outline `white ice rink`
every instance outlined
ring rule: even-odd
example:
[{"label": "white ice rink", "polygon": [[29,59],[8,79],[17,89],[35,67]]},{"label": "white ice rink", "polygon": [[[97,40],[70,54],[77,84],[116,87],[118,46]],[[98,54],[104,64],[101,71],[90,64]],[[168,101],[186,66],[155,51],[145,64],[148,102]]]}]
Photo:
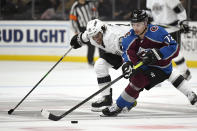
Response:
[{"label": "white ice rink", "polygon": [[[70,63],[64,62],[59,64],[27,98],[13,113],[12,115],[8,115],[7,111],[15,107],[21,100],[36,84],[48,71],[56,62],[24,62],[0,61],[0,131],[79,131],[84,130],[93,131],[97,130],[102,131],[127,131],[125,130],[136,131],[197,131],[197,107],[192,107],[186,97],[177,90],[168,82],[164,82],[161,87],[155,87],[149,91],[142,91],[138,100],[138,105],[127,114],[122,114],[117,117],[100,117],[98,113],[90,112],[90,104],[95,99],[92,99],[59,121],[54,122],[42,117],[40,111],[42,108],[47,109],[53,113],[59,115],[70,109],[91,95],[98,90],[96,78],[93,68],[88,67],[87,63]],[[114,101],[119,95],[128,83],[128,80],[122,79],[113,85]],[[197,92],[197,83],[196,79],[197,75],[197,69],[191,69],[193,77],[188,83],[188,87]],[[112,74],[112,79],[114,79],[121,75],[121,70],[115,71],[110,69],[110,74]],[[79,124],[72,124],[70,120],[77,120]]]}]

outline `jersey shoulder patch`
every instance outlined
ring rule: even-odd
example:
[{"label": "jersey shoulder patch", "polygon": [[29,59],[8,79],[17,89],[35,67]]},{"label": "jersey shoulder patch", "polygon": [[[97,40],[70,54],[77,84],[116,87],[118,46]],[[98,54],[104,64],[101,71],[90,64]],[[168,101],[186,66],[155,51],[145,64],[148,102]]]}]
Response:
[{"label": "jersey shoulder patch", "polygon": [[155,25],[156,26],[152,26],[150,29],[151,32],[156,32],[159,28],[159,27]]},{"label": "jersey shoulder patch", "polygon": [[158,41],[160,41],[160,42],[164,40],[162,40],[164,35],[165,37],[168,33],[165,31],[166,30],[161,27],[156,25],[150,25],[149,30],[146,35],[148,38]]}]

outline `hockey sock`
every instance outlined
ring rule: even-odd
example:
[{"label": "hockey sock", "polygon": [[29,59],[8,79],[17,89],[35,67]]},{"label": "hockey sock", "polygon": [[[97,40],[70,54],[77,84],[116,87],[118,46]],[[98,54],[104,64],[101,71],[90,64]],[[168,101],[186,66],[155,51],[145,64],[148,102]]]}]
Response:
[{"label": "hockey sock", "polygon": [[[102,88],[111,82],[111,78],[109,74],[108,76],[105,77],[97,78],[98,83],[100,90]],[[110,87],[101,92],[102,97],[103,96],[110,95]]]}]

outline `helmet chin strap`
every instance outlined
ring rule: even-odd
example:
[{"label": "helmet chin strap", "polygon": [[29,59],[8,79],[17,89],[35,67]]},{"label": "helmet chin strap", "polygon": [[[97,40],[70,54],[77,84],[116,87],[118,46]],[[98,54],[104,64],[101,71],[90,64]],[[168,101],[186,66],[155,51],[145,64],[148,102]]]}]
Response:
[{"label": "helmet chin strap", "polygon": [[143,34],[147,29],[147,23],[144,22],[145,25],[146,23],[146,26],[142,33],[139,34],[139,36]]},{"label": "helmet chin strap", "polygon": [[143,30],[143,32],[138,35],[140,36],[141,35],[146,31],[147,27]]}]

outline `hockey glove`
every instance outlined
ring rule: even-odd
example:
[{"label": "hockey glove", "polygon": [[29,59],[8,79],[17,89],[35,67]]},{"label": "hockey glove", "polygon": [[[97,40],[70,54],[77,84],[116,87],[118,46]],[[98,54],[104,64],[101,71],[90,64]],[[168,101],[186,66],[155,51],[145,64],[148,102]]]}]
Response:
[{"label": "hockey glove", "polygon": [[190,29],[187,21],[180,21],[179,24],[180,28],[180,32],[185,33],[189,33]]},{"label": "hockey glove", "polygon": [[123,75],[124,73],[124,78],[128,79],[129,77],[130,79],[130,75],[131,75],[133,70],[132,67],[133,64],[130,62],[125,62],[124,64],[123,62],[122,71]]},{"label": "hockey glove", "polygon": [[81,33],[74,35],[71,40],[70,45],[75,49],[80,48],[83,44],[81,41],[81,37],[82,33]]},{"label": "hockey glove", "polygon": [[148,50],[148,51],[143,53],[141,56],[142,62],[145,64],[143,65],[153,64],[159,60],[161,60],[163,56],[159,50],[157,49],[150,49],[152,50]]}]

